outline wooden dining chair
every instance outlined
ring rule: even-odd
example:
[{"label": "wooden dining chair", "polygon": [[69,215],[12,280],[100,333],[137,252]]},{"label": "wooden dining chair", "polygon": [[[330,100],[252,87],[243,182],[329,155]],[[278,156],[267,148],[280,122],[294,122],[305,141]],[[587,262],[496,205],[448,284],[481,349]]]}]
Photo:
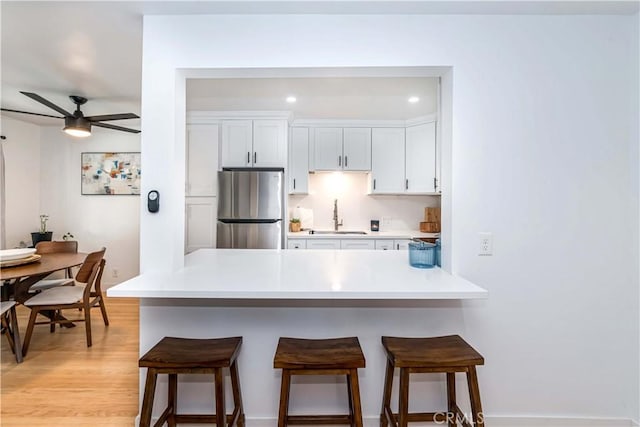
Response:
[{"label": "wooden dining chair", "polygon": [[[78,253],[78,241],[41,241],[35,245],[37,255],[38,254],[63,253]],[[71,266],[65,270],[65,278],[55,279],[43,279],[32,285],[29,289],[29,293],[36,293],[41,291],[59,286],[66,285],[73,283],[73,276]]]},{"label": "wooden dining chair", "polygon": [[0,317],[2,333],[6,335],[11,349],[15,355],[17,363],[21,363],[23,359],[18,325],[15,305],[17,304],[13,301],[2,301],[0,304]]},{"label": "wooden dining chair", "polygon": [[[75,276],[74,286],[61,286],[44,290],[27,300],[24,305],[31,309],[29,321],[25,335],[23,347],[23,357],[27,353],[35,324],[57,324],[81,322],[85,322],[87,347],[91,347],[92,343],[91,330],[91,308],[100,307],[105,326],[109,325],[106,308],[102,294],[101,285],[101,278],[104,270],[105,262],[103,258],[106,248],[99,250],[88,255]],[[77,313],[83,313],[83,317],[72,319],[61,318],[60,311],[74,308]],[[47,319],[47,321],[37,322],[37,315],[44,311],[53,311],[55,314],[52,319]]]}]

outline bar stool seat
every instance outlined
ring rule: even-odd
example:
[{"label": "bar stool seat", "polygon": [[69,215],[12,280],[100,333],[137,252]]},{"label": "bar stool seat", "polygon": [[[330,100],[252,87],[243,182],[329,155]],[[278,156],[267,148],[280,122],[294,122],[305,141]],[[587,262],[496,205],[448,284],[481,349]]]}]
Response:
[{"label": "bar stool seat", "polygon": [[[279,410],[278,427],[284,427],[291,424],[305,424],[309,425],[330,424],[348,424],[358,427],[362,427],[362,417],[357,368],[365,368],[365,359],[357,337],[318,339],[280,338],[274,358],[274,368],[283,369]],[[349,415],[288,415],[291,375],[346,375],[349,405]]]},{"label": "bar stool seat", "polygon": [[[139,367],[147,369],[145,388],[141,413],[140,427],[150,427],[157,378],[158,374],[169,374],[168,406],[153,427],[160,427],[167,421],[170,426],[174,426],[178,423],[214,423],[219,427],[235,425],[239,427],[244,427],[244,414],[242,405],[241,392],[236,361],[242,341],[242,337],[238,337],[211,339],[196,339],[165,337],[139,359]],[[213,374],[214,378],[216,411],[215,415],[177,414],[177,374]],[[224,378],[222,374],[222,368],[229,368],[234,402],[234,408],[232,414],[226,415],[225,410],[225,401]]]},{"label": "bar stool seat", "polygon": [[[476,365],[484,365],[484,358],[458,335],[424,338],[382,337],[382,341],[387,357],[387,365],[382,406],[380,420],[381,427],[386,427],[390,424],[395,427],[406,427],[410,421],[435,422],[442,424],[446,423],[451,427],[457,425],[456,419],[468,420],[456,403],[455,380],[455,372],[466,372],[471,404],[471,416],[474,426],[484,426],[481,403],[476,371]],[[423,413],[408,413],[410,373],[446,373],[448,406],[447,412]],[[390,406],[394,368],[400,368],[400,375],[399,408],[398,413],[393,413]]]}]

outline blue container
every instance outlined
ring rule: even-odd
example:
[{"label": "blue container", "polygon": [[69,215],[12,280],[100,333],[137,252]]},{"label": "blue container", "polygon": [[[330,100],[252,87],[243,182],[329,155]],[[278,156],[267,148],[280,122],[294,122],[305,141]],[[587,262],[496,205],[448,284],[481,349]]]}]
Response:
[{"label": "blue container", "polygon": [[436,243],[435,241],[436,247],[436,266],[441,267],[441,243],[440,239],[436,239]]},{"label": "blue container", "polygon": [[421,268],[433,268],[436,264],[436,245],[431,243],[423,242],[411,242],[408,244],[409,248],[409,262],[412,267]]}]

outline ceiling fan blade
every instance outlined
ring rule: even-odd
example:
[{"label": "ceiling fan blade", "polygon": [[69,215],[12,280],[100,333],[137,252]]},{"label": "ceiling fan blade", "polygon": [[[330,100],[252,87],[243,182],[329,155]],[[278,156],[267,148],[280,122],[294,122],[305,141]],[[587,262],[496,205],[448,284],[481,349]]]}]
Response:
[{"label": "ceiling fan blade", "polygon": [[42,104],[56,111],[65,116],[72,116],[72,114],[60,107],[47,100],[39,95],[33,93],[20,91],[22,92],[19,92]]},{"label": "ceiling fan blade", "polygon": [[133,133],[139,133],[142,131],[138,130],[132,129],[114,125],[107,124],[105,123],[95,122],[91,122],[91,125],[110,129],[128,132]]},{"label": "ceiling fan blade", "polygon": [[54,118],[63,119],[64,117],[55,116],[37,113],[28,112],[10,109],[2,108],[0,110],[3,111],[18,113],[25,114],[33,115],[38,116],[49,117]]},{"label": "ceiling fan blade", "polygon": [[103,121],[117,120],[132,119],[136,119],[140,117],[133,113],[123,113],[121,114],[111,114],[107,115],[89,116],[85,116],[85,120],[86,119],[92,122]]}]

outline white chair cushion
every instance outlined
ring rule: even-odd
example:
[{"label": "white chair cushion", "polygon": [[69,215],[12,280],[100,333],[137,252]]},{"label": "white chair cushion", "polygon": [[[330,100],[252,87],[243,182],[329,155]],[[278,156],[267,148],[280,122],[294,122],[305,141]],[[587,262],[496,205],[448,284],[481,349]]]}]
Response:
[{"label": "white chair cushion", "polygon": [[30,307],[40,305],[49,305],[72,304],[82,300],[84,289],[84,285],[78,285],[74,286],[61,286],[45,290],[27,300],[23,305]]},{"label": "white chair cushion", "polygon": [[67,278],[65,279],[44,279],[37,282],[29,288],[29,293],[34,293],[38,291],[42,291],[48,289],[73,283],[75,280]]},{"label": "white chair cushion", "polygon": [[15,301],[4,301],[0,302],[0,315],[4,314],[6,312],[12,308],[16,304]]}]

